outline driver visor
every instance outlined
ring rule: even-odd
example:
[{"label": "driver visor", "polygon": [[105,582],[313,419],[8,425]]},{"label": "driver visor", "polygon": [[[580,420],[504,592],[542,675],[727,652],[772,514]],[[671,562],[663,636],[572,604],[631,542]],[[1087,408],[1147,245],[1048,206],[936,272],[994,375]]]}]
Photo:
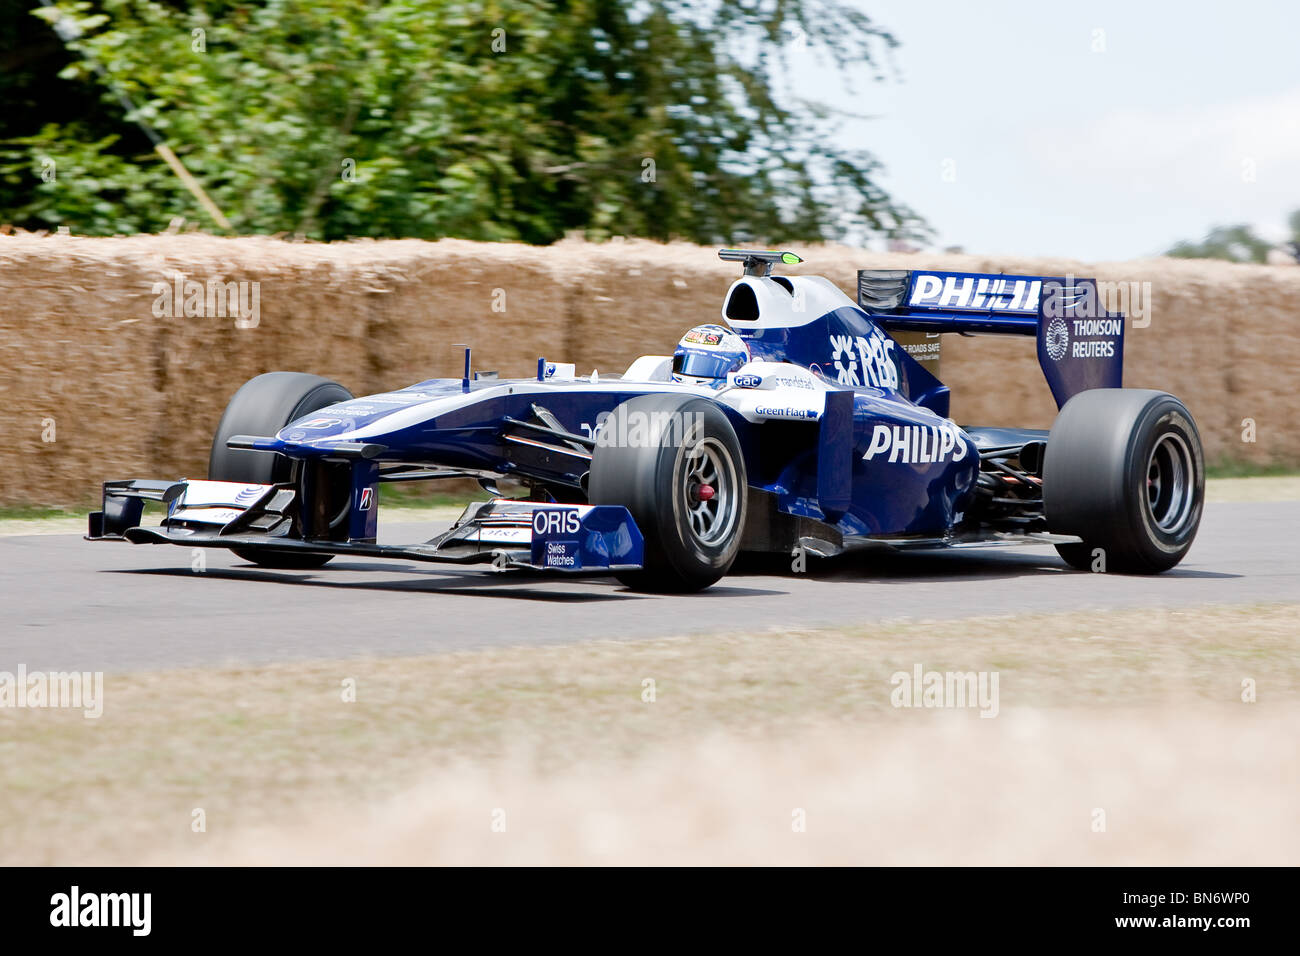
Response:
[{"label": "driver visor", "polygon": [[702,378],[724,378],[727,373],[743,365],[743,360],[733,354],[702,350],[683,349],[675,353],[673,359],[673,373]]}]

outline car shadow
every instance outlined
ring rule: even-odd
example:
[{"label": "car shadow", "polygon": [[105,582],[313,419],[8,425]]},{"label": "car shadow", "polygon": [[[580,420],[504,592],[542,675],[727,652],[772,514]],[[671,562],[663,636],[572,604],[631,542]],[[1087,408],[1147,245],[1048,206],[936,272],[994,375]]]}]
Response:
[{"label": "car shadow", "polygon": [[[321,570],[287,572],[260,568],[253,565],[229,568],[211,568],[198,573],[187,567],[131,569],[104,569],[106,573],[155,575],[175,577],[196,577],[360,591],[371,590],[395,593],[439,594],[474,597],[516,599],[557,603],[588,603],[650,599],[661,596],[629,590],[611,576],[585,575],[580,580],[600,585],[600,589],[580,592],[552,589],[555,577],[543,578],[533,572],[517,571],[492,572],[488,578],[484,574],[381,564],[338,563]],[[708,598],[768,596],[773,597],[789,596],[785,590],[740,587],[720,584],[694,595],[673,595],[677,597]],[[389,574],[398,573],[404,577],[361,581],[330,578],[336,572],[383,571]]]},{"label": "car shadow", "polygon": [[[787,577],[806,577],[816,580],[873,583],[936,581],[955,578],[992,581],[1050,575],[1076,575],[1089,573],[1071,568],[1054,554],[1026,549],[998,548],[970,549],[945,549],[906,551],[870,550],[850,552],[830,558],[808,557],[803,571],[794,571],[795,557],[787,554],[743,554],[731,573]],[[1235,579],[1243,575],[1184,567],[1177,567],[1158,575],[1136,576],[1157,579]]]},{"label": "car shadow", "polygon": [[249,566],[245,568],[208,568],[201,573],[185,568],[109,569],[109,573],[155,575],[175,577],[201,577],[214,579],[352,591],[379,591],[393,593],[437,594],[545,601],[556,603],[589,603],[642,598],[634,592],[619,590],[621,586],[610,580],[614,587],[596,591],[582,592],[560,591],[535,587],[519,587],[520,578],[509,572],[498,572],[491,584],[463,575],[447,575],[383,565],[382,569],[391,575],[396,571],[404,576],[361,581],[330,578],[336,573],[363,569],[341,565],[333,569],[287,572]]}]

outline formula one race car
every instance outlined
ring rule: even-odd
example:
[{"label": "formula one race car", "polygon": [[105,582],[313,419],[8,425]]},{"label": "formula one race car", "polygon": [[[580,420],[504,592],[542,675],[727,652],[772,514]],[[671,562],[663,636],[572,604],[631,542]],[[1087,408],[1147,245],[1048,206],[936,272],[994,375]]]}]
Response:
[{"label": "formula one race car", "polygon": [[[723,250],[720,257],[745,267],[725,296],[720,323],[690,329],[672,355],[641,356],[620,377],[578,376],[574,366],[539,360],[535,377],[514,380],[471,371],[468,349],[462,379],[432,379],[403,389],[356,399],[338,383],[298,372],[273,372],[251,379],[233,396],[215,433],[207,480],[107,482],[101,511],[90,515],[89,539],[225,548],[262,567],[315,568],[340,555],[490,564],[494,567],[610,573],[637,590],[688,591],[706,588],[726,573],[741,550],[830,555],[863,547],[913,548],[1034,541],[1052,544],[1074,568],[1149,573],[1176,566],[1191,545],[1203,510],[1204,460],[1196,425],[1181,401],[1164,392],[1121,388],[1124,317],[1102,309],[1094,280],[908,271],[862,271],[856,303],[821,276],[771,276],[772,265],[802,261],[791,253]],[[949,390],[897,342],[893,332],[1021,334],[1036,337],[1038,360],[1060,411],[1050,430],[959,426],[948,418]],[[494,497],[471,505],[451,529],[423,543],[399,546],[376,543],[379,483],[475,477]],[[139,526],[146,500],[165,502],[166,516],[158,527]],[[515,498],[501,497],[496,482],[508,478],[524,490]]]}]

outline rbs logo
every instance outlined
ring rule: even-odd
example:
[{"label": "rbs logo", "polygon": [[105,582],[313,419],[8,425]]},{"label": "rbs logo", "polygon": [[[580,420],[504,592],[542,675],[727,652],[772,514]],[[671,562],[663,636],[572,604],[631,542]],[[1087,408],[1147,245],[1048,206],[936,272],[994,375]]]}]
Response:
[{"label": "rbs logo", "polygon": [[533,520],[533,532],[538,535],[559,534],[576,534],[580,529],[580,521],[578,509],[551,509],[536,511]]}]

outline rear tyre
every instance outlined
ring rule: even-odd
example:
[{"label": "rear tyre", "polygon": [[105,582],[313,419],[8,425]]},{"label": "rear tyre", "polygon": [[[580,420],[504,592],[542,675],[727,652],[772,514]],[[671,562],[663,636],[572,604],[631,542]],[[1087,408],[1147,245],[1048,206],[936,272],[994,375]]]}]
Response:
[{"label": "rear tyre", "polygon": [[1200,437],[1191,415],[1180,400],[1161,391],[1130,389],[1095,389],[1076,394],[1062,408],[1052,428],[1046,447],[1043,476],[1044,508],[1050,532],[1080,536],[1082,543],[1057,545],[1058,554],[1073,568],[1155,574],[1176,566],[1190,548],[1202,515],[1204,492],[1204,460]]},{"label": "rear tyre", "polygon": [[[271,452],[227,448],[226,442],[232,435],[272,436],[291,422],[323,407],[354,398],[349,391],[337,383],[319,376],[294,372],[271,372],[253,378],[238,390],[229,403],[218,425],[211,448],[208,476],[213,480],[266,484],[287,482],[294,479],[294,462],[285,456]],[[243,559],[264,567],[284,569],[309,569],[321,567],[332,559],[333,555],[304,553],[295,551],[255,550],[232,547],[231,551]]]},{"label": "rear tyre", "polygon": [[593,504],[613,504],[626,506],[645,538],[645,558],[642,570],[617,573],[619,580],[634,590],[657,592],[694,592],[711,586],[729,570],[739,550],[746,512],[747,478],[739,441],[726,415],[711,401],[677,395],[648,395],[635,397],[617,408],[598,435],[588,482],[589,501]]}]

